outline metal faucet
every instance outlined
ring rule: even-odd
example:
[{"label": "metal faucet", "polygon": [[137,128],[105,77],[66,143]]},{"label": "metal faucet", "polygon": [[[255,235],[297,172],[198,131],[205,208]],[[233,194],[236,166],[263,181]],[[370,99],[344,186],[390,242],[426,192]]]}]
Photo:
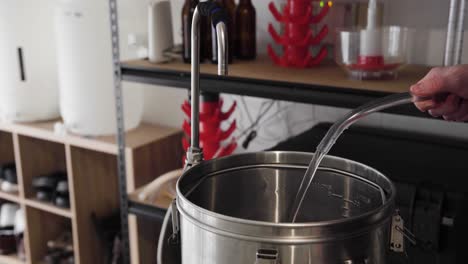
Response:
[{"label": "metal faucet", "polygon": [[[191,120],[191,144],[186,155],[186,169],[197,164],[203,160],[203,153],[199,143],[199,130],[200,78],[200,15],[217,17],[216,22],[213,18],[216,30],[218,55],[218,76],[227,76],[228,72],[228,65],[227,61],[228,55],[228,37],[226,23],[221,19],[223,14],[219,15],[218,13],[223,13],[223,10],[213,2],[208,1],[206,2],[201,2],[195,9],[192,21],[191,36]],[[203,9],[202,14],[200,14],[200,7]]]}]

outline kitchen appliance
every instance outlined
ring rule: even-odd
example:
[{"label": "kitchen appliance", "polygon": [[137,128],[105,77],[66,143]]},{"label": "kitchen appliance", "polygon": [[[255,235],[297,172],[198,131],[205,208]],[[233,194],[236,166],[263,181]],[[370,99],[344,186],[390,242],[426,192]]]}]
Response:
[{"label": "kitchen appliance", "polygon": [[[173,204],[172,212],[176,214],[176,232],[180,230],[182,263],[224,263],[228,264],[243,263],[331,263],[385,263],[386,253],[389,248],[388,239],[390,220],[394,212],[395,191],[392,183],[383,175],[367,166],[351,161],[329,156],[324,159],[313,189],[307,198],[306,214],[303,214],[298,222],[293,224],[287,222],[290,207],[301,179],[313,154],[286,152],[265,152],[259,153],[241,154],[201,163],[188,170],[179,181],[177,187],[177,202]],[[161,251],[160,263],[179,263],[167,261],[169,249]],[[167,230],[159,245],[167,245]],[[166,216],[166,227],[170,217]]]},{"label": "kitchen appliance", "polygon": [[[199,145],[199,41],[192,41],[192,74],[191,109],[192,141],[187,153],[186,170],[177,184],[177,197],[165,218],[158,248],[158,263],[208,264],[221,263],[230,264],[251,263],[384,263],[389,247],[390,222],[394,215],[395,189],[390,180],[372,168],[349,160],[328,156],[324,158],[312,192],[307,196],[306,209],[294,224],[287,221],[290,207],[301,179],[313,154],[290,152],[269,152],[241,154],[203,162],[203,153]],[[226,28],[223,22],[223,13],[216,4],[208,1],[199,4],[195,11],[192,25],[192,39],[198,39],[200,15],[211,15],[218,33],[219,75],[228,74],[224,47],[227,41]],[[394,240],[392,246],[402,246],[402,235],[393,235],[401,240]],[[173,246],[180,242],[181,248]]]},{"label": "kitchen appliance", "polygon": [[15,122],[26,122],[53,119],[59,117],[57,71],[54,40],[53,23],[53,7],[50,1],[2,0],[0,4],[0,119]]},{"label": "kitchen appliance", "polygon": [[[60,99],[60,109],[66,129],[74,133],[91,136],[112,134],[116,132],[115,106],[114,101],[111,34],[109,27],[110,21],[107,1],[81,1],[75,0],[69,1],[61,0],[57,6],[56,19],[57,53],[59,69]],[[123,91],[125,118],[124,122],[127,130],[137,127],[141,120],[143,109],[143,91],[139,89],[128,89],[124,87]],[[138,27],[137,22],[132,27]]]}]

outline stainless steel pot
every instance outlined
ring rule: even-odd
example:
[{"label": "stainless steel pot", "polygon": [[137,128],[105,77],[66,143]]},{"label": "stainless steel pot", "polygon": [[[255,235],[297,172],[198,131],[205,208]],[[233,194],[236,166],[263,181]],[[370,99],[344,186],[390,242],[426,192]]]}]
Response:
[{"label": "stainless steel pot", "polygon": [[[390,180],[377,171],[365,165],[341,158],[328,156],[324,159],[310,191],[298,223],[286,223],[290,207],[312,155],[308,153],[284,152],[264,152],[235,155],[215,160],[203,162],[186,171],[178,183],[175,213],[176,232],[180,230],[181,262],[169,247],[164,249],[160,246],[166,244],[170,231],[165,230],[160,241],[159,263],[207,264],[270,263],[286,264],[303,263],[385,263],[386,252],[389,248],[389,225],[394,211],[395,189]],[[164,227],[170,225],[168,215]]]}]

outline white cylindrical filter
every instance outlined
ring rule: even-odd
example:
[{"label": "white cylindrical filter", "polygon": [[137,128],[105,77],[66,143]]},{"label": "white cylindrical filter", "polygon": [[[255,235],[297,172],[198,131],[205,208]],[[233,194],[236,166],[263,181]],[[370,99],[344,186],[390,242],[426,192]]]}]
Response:
[{"label": "white cylindrical filter", "polygon": [[367,28],[361,31],[360,48],[360,56],[366,57],[370,57],[383,56],[382,49],[382,34],[381,30],[377,27],[377,0],[370,0],[369,3],[367,21]]},{"label": "white cylindrical filter", "polygon": [[369,57],[383,56],[382,47],[382,33],[380,29],[363,29],[365,30],[361,30],[360,37],[360,56]]},{"label": "white cylindrical filter", "polygon": [[173,41],[172,22],[172,18],[171,11],[170,2],[165,0],[158,0],[151,2],[148,6],[148,39],[149,61],[153,63],[157,63],[167,61],[167,59],[164,55],[164,51],[169,49],[174,45]]},{"label": "white cylindrical filter", "polygon": [[57,72],[53,23],[53,1],[1,0],[0,5],[0,115],[2,120],[24,122],[59,118]]},{"label": "white cylindrical filter", "polygon": [[[61,1],[57,9],[56,18],[56,27],[60,93],[60,107],[65,126],[70,131],[77,134],[94,136],[101,135],[116,134],[116,124],[112,50],[108,1],[78,1]],[[137,127],[141,120],[143,109],[143,97],[142,90],[138,89],[127,90],[123,89],[125,125],[126,130]]]}]

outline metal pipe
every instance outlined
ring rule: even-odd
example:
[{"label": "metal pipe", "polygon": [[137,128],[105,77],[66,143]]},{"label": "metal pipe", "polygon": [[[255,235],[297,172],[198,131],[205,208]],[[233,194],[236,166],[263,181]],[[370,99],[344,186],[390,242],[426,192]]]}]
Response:
[{"label": "metal pipe", "polygon": [[200,47],[200,16],[199,11],[197,6],[194,12],[192,20],[191,37],[191,60],[192,58],[191,67],[191,151],[200,151],[199,140],[199,108],[200,86],[199,78],[200,74]]},{"label": "metal pipe", "polygon": [[459,0],[451,0],[450,2],[449,17],[447,31],[446,45],[445,49],[444,62],[444,66],[450,66],[454,65],[455,59],[454,60],[455,50],[456,31],[457,23],[457,11]]},{"label": "metal pipe", "polygon": [[[200,22],[200,15],[198,7],[196,7],[192,20],[191,37],[191,56],[192,60],[191,65],[191,144],[186,156],[187,160],[186,165],[189,166],[195,165],[203,160],[203,153],[200,147],[199,141],[200,135],[199,121],[200,103]],[[224,22],[218,22],[216,25],[218,53],[218,75],[225,76],[228,74],[228,56],[228,39],[227,28]]]},{"label": "metal pipe", "polygon": [[455,65],[457,65],[461,64],[462,58],[463,49],[464,37],[464,24],[466,13],[466,0],[459,0],[459,7],[458,22],[456,31],[455,50],[454,57],[454,61]]},{"label": "metal pipe", "polygon": [[228,39],[227,28],[224,22],[219,22],[216,26],[217,37],[218,57],[218,75],[223,76],[227,76],[228,74],[228,49],[229,51],[228,43]]}]

